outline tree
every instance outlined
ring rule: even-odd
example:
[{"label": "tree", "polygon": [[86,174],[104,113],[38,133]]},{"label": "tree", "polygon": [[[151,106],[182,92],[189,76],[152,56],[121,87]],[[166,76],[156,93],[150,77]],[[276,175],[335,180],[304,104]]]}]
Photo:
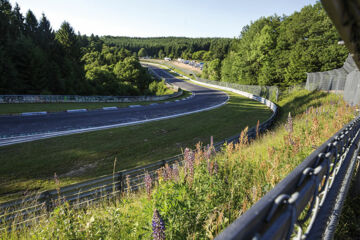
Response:
[{"label": "tree", "polygon": [[345,47],[337,44],[339,37],[333,25],[319,2],[314,5],[305,6],[300,12],[296,12],[290,16],[285,16],[281,17],[274,15],[267,18],[263,17],[243,28],[239,38],[232,41],[229,53],[222,63],[221,73],[223,81],[234,82],[242,84],[276,85],[285,87],[294,84],[300,83],[306,80],[306,72],[321,71],[329,70],[341,66],[348,53]]},{"label": "tree", "polygon": [[25,32],[30,36],[34,39],[37,32],[38,26],[38,22],[35,16],[31,10],[28,10],[28,11],[25,18]]},{"label": "tree", "polygon": [[77,38],[74,32],[74,30],[68,22],[64,21],[60,27],[60,28],[56,33],[55,38],[65,51],[68,56],[75,56],[75,58],[79,55],[79,51],[77,43]]},{"label": "tree", "polygon": [[221,77],[221,60],[219,59],[215,59],[205,65],[205,67],[203,70],[203,77],[211,80],[220,81]]},{"label": "tree", "polygon": [[145,49],[143,48],[141,48],[138,52],[138,57],[143,57],[147,56],[147,53]]},{"label": "tree", "polygon": [[158,57],[161,59],[163,59],[165,56],[163,49],[160,49],[158,53]]}]

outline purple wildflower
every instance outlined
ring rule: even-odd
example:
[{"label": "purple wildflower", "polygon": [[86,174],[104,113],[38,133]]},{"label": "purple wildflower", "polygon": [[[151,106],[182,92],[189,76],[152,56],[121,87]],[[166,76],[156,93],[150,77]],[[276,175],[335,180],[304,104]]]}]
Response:
[{"label": "purple wildflower", "polygon": [[168,172],[167,172],[165,167],[162,167],[161,169],[162,177],[164,181],[167,181],[169,177],[168,174]]},{"label": "purple wildflower", "polygon": [[145,175],[145,181],[146,191],[148,195],[149,199],[151,194],[152,180],[148,172],[146,172]]},{"label": "purple wildflower", "polygon": [[211,158],[211,156],[215,155],[216,153],[215,149],[212,144],[212,142],[210,146],[208,144],[206,149],[206,151],[205,149],[204,155],[207,160]]},{"label": "purple wildflower", "polygon": [[194,165],[195,155],[193,151],[187,148],[186,148],[184,152],[185,170],[186,173],[188,177],[189,182],[191,183],[193,179],[194,173]]},{"label": "purple wildflower", "polygon": [[157,209],[155,209],[154,212],[152,221],[153,237],[154,240],[165,240],[165,226],[164,222],[161,217]]},{"label": "purple wildflower", "polygon": [[211,155],[211,153],[209,145],[207,145],[205,152],[204,150],[204,155],[205,159],[208,159],[206,160],[210,159]]},{"label": "purple wildflower", "polygon": [[165,164],[165,171],[163,172],[166,172],[166,178],[164,177],[165,182],[166,181],[172,179],[172,170],[168,164]]},{"label": "purple wildflower", "polygon": [[218,173],[218,169],[219,167],[217,161],[215,160],[213,169],[213,173],[216,174]]},{"label": "purple wildflower", "polygon": [[174,181],[178,181],[179,179],[179,169],[178,164],[174,164],[173,166],[172,173],[172,178]]},{"label": "purple wildflower", "polygon": [[210,159],[207,159],[207,168],[210,175],[212,175],[212,165]]},{"label": "purple wildflower", "polygon": [[287,123],[285,127],[288,132],[291,133],[293,132],[293,122],[290,111],[289,113]]}]

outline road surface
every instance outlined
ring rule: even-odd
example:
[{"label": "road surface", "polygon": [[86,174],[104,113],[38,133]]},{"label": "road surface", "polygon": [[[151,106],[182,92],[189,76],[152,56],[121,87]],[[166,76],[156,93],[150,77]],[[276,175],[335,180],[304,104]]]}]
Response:
[{"label": "road surface", "polygon": [[74,112],[70,113],[66,112],[50,113],[45,115],[25,116],[0,116],[0,146],[32,141],[47,138],[72,134],[100,130],[117,127],[125,126],[181,116],[211,109],[218,107],[226,103],[228,96],[223,92],[192,84],[174,77],[165,70],[151,66],[149,66],[159,75],[163,77],[169,82],[185,90],[193,92],[193,97],[185,100],[172,101],[144,106],[133,106],[125,108],[120,108],[116,110],[95,110],[84,112]]}]

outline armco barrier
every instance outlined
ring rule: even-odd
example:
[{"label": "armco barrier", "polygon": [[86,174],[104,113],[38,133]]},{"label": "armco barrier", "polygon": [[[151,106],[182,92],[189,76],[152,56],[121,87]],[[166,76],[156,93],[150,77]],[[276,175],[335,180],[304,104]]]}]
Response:
[{"label": "armco barrier", "polygon": [[183,93],[180,89],[176,88],[176,92],[172,94],[168,95],[154,96],[89,96],[67,95],[0,95],[0,104],[17,103],[63,103],[86,102],[128,102],[151,101],[159,101],[177,97]]},{"label": "armco barrier", "polygon": [[354,168],[359,153],[360,127],[360,117],[357,117],[338,132],[309,156],[292,172],[261,199],[250,209],[241,216],[227,228],[216,238],[217,240],[234,239],[289,239],[293,237],[297,239],[332,239],[334,235],[339,216],[341,212],[341,208],[347,193]]},{"label": "armco barrier", "polygon": [[[174,167],[178,164],[182,164],[183,155],[178,155],[171,158],[153,163],[139,168],[117,172],[113,175],[109,175],[83,182],[52,190],[42,192],[38,194],[0,204],[0,225],[5,222],[10,224],[15,223],[10,227],[20,227],[25,224],[29,224],[41,217],[47,215],[47,212],[52,211],[57,204],[66,201],[74,207],[80,207],[95,201],[102,199],[111,198],[119,194],[119,193],[137,189],[144,186],[144,178],[145,172],[149,172],[153,179],[157,179],[157,170],[167,166]],[[274,112],[270,118],[259,126],[259,132],[264,131],[273,124],[278,110],[275,104],[263,98],[250,94],[243,93],[242,94],[265,104],[271,108]],[[232,142],[237,143],[240,134],[238,134],[213,145],[218,152],[224,144]],[[256,128],[254,127],[248,130],[248,138],[256,138]]]},{"label": "armco barrier", "polygon": [[[252,207],[221,233],[216,239],[221,240],[250,239],[289,239],[293,237],[297,239],[332,239],[334,235],[343,204],[350,184],[355,165],[358,160],[360,135],[360,117],[357,117],[338,132],[309,156],[293,171]],[[255,99],[259,97],[247,93],[217,85],[217,88],[234,92]],[[211,86],[211,84],[196,81],[188,78],[191,81],[207,86]],[[266,100],[259,98],[257,100],[271,106]]]},{"label": "armco barrier", "polygon": [[[197,81],[214,85],[219,86],[225,87],[238,90],[249,93],[272,100],[278,100],[279,92],[279,91],[278,87],[274,86],[270,86],[250,85],[243,85],[235,83],[209,80],[197,77],[197,74],[190,70],[185,69],[177,66],[169,62],[165,61],[161,63],[163,64],[167,67],[173,69],[179,69],[186,74],[194,76],[194,77]],[[183,74],[176,73],[180,75],[187,78],[188,77],[181,75]],[[153,63],[151,64],[155,64],[157,63]]]}]

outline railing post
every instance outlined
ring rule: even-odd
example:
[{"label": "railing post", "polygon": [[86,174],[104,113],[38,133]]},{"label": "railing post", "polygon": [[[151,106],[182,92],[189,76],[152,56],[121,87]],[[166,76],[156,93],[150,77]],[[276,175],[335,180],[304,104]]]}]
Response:
[{"label": "railing post", "polygon": [[50,195],[49,191],[47,191],[43,194],[45,194],[45,201],[46,209],[47,213],[50,213],[53,209],[53,204],[51,194]]},{"label": "railing post", "polygon": [[119,189],[117,190],[121,193],[124,192],[124,185],[123,176],[123,172],[119,172],[118,180],[120,184],[119,185]]}]

